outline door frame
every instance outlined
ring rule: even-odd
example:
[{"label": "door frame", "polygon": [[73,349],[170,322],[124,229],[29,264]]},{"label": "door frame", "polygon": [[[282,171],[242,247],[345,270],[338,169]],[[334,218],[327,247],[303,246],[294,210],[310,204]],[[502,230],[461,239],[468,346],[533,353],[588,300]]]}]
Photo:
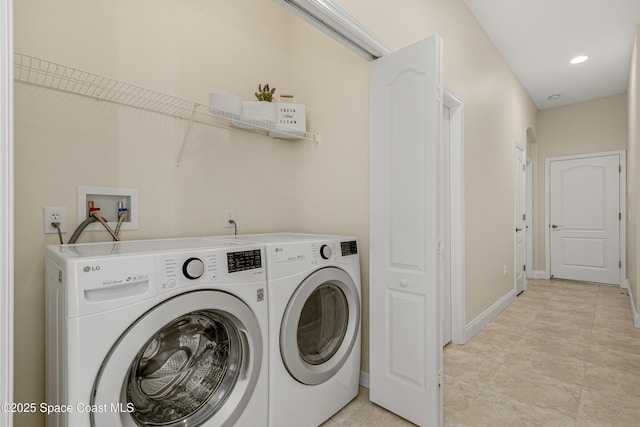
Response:
[{"label": "door frame", "polygon": [[526,218],[525,223],[526,227],[526,253],[525,257],[526,261],[526,278],[528,279],[533,278],[534,264],[534,251],[533,238],[535,231],[533,217],[534,217],[533,188],[533,168],[534,166],[532,158],[527,153],[526,160],[525,195],[525,212]]},{"label": "door frame", "polygon": [[547,158],[545,160],[545,250],[545,263],[546,261],[545,274],[546,278],[550,278],[550,267],[551,263],[550,250],[550,240],[551,236],[550,221],[550,164],[552,161],[575,160],[616,155],[620,156],[620,182],[619,189],[620,211],[621,215],[619,233],[619,251],[621,264],[619,280],[619,286],[624,287],[626,276],[626,174],[626,150],[611,151],[591,153]]},{"label": "door frame", "polygon": [[[519,210],[526,215],[526,161],[527,157],[526,148],[515,140],[514,143],[514,223],[515,227],[525,222],[518,215]],[[526,266],[527,252],[527,243],[526,228],[521,229],[522,234],[523,258],[518,263],[517,242],[517,234],[514,234],[514,293],[519,294],[517,286],[517,270],[519,267],[523,269],[522,273],[523,279],[523,288],[521,292],[527,291],[527,280],[526,273],[523,266]],[[518,193],[515,186],[519,184],[520,174],[522,177],[520,192],[520,201],[515,197]],[[516,167],[518,151],[520,154],[523,171]]]},{"label": "door frame", "polygon": [[[13,129],[13,21],[12,0],[0,0],[0,77],[0,234],[2,238],[0,242],[0,402],[13,402],[13,363],[14,357],[13,328],[13,279]],[[0,425],[13,426],[13,421],[11,411],[0,411]]]},{"label": "door frame", "polygon": [[[451,316],[451,342],[455,344],[464,344],[467,340],[465,334],[466,287],[465,276],[465,240],[464,165],[464,103],[462,99],[449,89],[445,87],[443,94],[443,105],[448,107],[450,111],[450,153],[449,160],[450,212],[450,242],[443,242],[450,245]],[[445,176],[440,179],[447,179]]]}]

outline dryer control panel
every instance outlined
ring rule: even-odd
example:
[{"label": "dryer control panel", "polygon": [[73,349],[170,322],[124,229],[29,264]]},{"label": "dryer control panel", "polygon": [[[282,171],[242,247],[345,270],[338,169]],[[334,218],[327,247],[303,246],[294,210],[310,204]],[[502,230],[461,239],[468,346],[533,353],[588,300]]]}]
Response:
[{"label": "dryer control panel", "polygon": [[358,254],[357,240],[347,240],[345,241],[337,241],[315,242],[311,244],[312,256],[316,262],[321,261],[335,261],[340,257],[344,257]]},{"label": "dryer control panel", "polygon": [[318,261],[326,261],[335,260],[340,253],[338,249],[338,242],[334,241],[329,241],[325,242],[315,242],[311,244],[312,257],[316,263]]}]

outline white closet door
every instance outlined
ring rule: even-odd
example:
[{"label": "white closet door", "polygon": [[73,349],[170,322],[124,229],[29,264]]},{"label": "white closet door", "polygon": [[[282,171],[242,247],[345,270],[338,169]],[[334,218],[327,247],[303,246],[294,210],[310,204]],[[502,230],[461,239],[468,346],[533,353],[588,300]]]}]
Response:
[{"label": "white closet door", "polygon": [[438,282],[438,146],[441,128],[442,106],[442,39],[436,35],[371,62],[370,79],[370,343],[370,397],[372,401],[419,425],[426,426],[441,426],[442,396],[441,386],[442,366]]},{"label": "white closet door", "polygon": [[620,203],[620,157],[616,154],[563,160],[555,159],[549,160],[550,175],[549,179],[550,241],[550,273],[552,277],[612,284],[620,284],[621,268],[620,241],[620,225],[622,218]]}]

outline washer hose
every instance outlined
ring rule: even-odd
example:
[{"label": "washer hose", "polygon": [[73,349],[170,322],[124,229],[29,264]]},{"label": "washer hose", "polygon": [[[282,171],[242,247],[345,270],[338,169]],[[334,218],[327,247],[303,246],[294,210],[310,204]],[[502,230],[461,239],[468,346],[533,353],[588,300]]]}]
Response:
[{"label": "washer hose", "polygon": [[118,236],[119,239],[119,235],[120,229],[127,215],[127,209],[125,208],[119,208],[118,219],[118,221],[114,232],[116,236]]},{"label": "washer hose", "polygon": [[101,216],[98,208],[90,213],[90,217],[91,216],[95,217],[98,222],[103,225],[104,228],[110,233],[113,238],[114,241],[118,241],[120,240],[118,237],[107,223]]},{"label": "washer hose", "polygon": [[93,216],[90,216],[82,222],[76,229],[72,235],[68,242],[68,244],[72,244],[76,242],[83,230],[90,224],[97,221],[97,218]]}]

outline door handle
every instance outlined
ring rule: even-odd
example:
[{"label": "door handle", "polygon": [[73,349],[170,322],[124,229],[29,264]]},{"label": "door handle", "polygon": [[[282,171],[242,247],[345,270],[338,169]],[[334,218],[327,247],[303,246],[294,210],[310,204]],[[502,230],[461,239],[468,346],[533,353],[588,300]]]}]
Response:
[{"label": "door handle", "polygon": [[561,226],[554,224],[553,225],[552,223],[551,228],[556,229]]},{"label": "door handle", "polygon": [[522,231],[522,229],[517,227],[516,226],[515,231],[518,232]]}]

